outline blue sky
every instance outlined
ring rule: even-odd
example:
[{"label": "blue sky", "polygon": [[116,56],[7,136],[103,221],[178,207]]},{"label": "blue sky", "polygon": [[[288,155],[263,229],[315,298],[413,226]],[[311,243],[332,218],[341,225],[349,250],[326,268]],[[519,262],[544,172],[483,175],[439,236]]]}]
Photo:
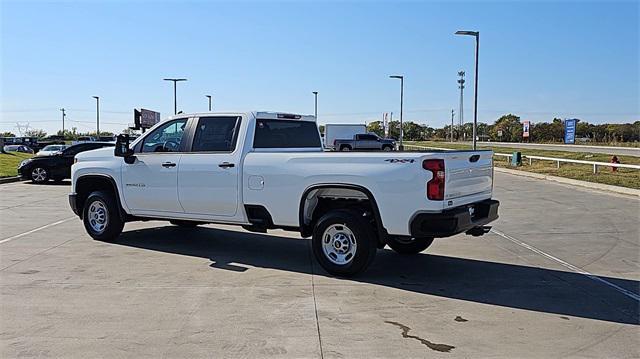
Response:
[{"label": "blue sky", "polygon": [[458,112],[457,70],[466,70],[465,121],[473,120],[473,38],[453,36],[457,29],[480,30],[479,121],[492,122],[502,114],[511,112],[534,122],[549,121],[554,117],[577,117],[589,122],[627,122],[639,120],[639,2],[299,2],[199,2],[103,1],[53,2],[1,1],[1,55],[0,131],[15,130],[16,121],[53,132],[61,127],[60,107],[67,108],[67,127],[75,126],[81,131],[95,129],[95,95],[101,96],[101,129],[120,130],[132,121],[132,109],[142,107],[157,110],[165,117],[173,113],[173,90],[164,77],[186,77],[189,81],[178,85],[178,108],[188,113],[207,110],[206,94],[213,94],[214,110],[274,110],[313,114],[313,91],[319,91],[319,122],[324,123],[358,123],[380,119],[383,112],[399,113],[399,81],[387,78],[391,74],[405,75],[405,119],[437,127],[449,122],[452,107]]}]

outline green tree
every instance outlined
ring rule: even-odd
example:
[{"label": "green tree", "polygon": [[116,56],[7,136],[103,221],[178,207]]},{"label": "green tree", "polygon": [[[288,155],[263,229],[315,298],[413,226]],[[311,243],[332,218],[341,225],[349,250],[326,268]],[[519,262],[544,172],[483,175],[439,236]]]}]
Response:
[{"label": "green tree", "polygon": [[0,137],[17,137],[11,132],[8,131],[0,133]]},{"label": "green tree", "polygon": [[47,134],[44,130],[40,129],[30,129],[26,131],[25,132],[25,136],[28,137],[34,137],[41,138],[46,136]]},{"label": "green tree", "polygon": [[[492,127],[490,133],[492,140],[497,140],[507,142],[516,142],[522,140],[522,125],[520,121],[520,117],[512,114],[507,114],[509,115],[504,115],[499,118]],[[502,132],[502,136],[498,136],[500,130]]]},{"label": "green tree", "polygon": [[379,137],[384,137],[384,131],[382,121],[373,121],[367,124],[367,131],[369,132],[376,133]]}]

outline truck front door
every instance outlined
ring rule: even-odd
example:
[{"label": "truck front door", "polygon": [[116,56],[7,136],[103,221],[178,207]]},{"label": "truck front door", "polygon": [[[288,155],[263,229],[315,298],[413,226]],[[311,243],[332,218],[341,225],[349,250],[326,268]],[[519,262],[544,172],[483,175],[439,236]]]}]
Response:
[{"label": "truck front door", "polygon": [[135,214],[152,214],[180,213],[184,212],[178,200],[177,183],[178,167],[184,148],[183,140],[187,117],[167,122],[154,130],[144,138],[140,148],[136,150],[136,158],[133,164],[122,163],[122,180],[124,197],[127,207]]},{"label": "truck front door", "polygon": [[189,147],[182,157],[178,172],[178,196],[185,213],[218,217],[232,217],[236,215],[238,207],[238,177],[240,169],[241,147],[237,145],[241,116],[211,116],[198,118],[193,134],[193,140]]},{"label": "truck front door", "polygon": [[357,135],[356,148],[356,149],[363,150],[371,150],[376,149],[379,147],[379,143],[377,141],[377,137],[373,135],[367,134],[360,134],[362,135]]}]

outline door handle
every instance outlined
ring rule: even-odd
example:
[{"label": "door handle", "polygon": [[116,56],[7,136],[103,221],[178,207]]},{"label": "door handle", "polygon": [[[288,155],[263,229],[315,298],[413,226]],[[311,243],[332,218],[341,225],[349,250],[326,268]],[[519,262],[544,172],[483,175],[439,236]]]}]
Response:
[{"label": "door handle", "polygon": [[175,167],[176,165],[175,163],[169,162],[164,162],[163,164],[162,162],[162,167],[168,168]]},{"label": "door handle", "polygon": [[228,168],[235,167],[235,164],[227,162],[222,162],[224,163],[220,163],[218,166],[222,168]]}]

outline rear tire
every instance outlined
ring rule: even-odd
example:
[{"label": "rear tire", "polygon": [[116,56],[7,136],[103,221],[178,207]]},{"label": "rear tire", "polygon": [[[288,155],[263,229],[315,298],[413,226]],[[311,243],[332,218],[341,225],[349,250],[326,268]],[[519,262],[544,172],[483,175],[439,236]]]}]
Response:
[{"label": "rear tire", "polygon": [[387,245],[393,249],[397,253],[405,255],[414,254],[420,253],[429,247],[433,242],[434,238],[430,237],[415,238],[395,237],[388,237]]},{"label": "rear tire", "polygon": [[84,204],[83,213],[83,223],[88,234],[95,240],[110,242],[114,241],[121,234],[124,224],[121,218],[118,204],[112,193],[102,191],[94,191],[88,197]]},{"label": "rear tire", "polygon": [[342,146],[340,149],[340,151],[351,151],[351,147],[347,146]]},{"label": "rear tire", "polygon": [[330,211],[320,218],[315,226],[311,243],[314,255],[321,266],[332,275],[349,277],[362,272],[373,262],[377,249],[377,238],[371,224],[360,211],[339,209]]}]

